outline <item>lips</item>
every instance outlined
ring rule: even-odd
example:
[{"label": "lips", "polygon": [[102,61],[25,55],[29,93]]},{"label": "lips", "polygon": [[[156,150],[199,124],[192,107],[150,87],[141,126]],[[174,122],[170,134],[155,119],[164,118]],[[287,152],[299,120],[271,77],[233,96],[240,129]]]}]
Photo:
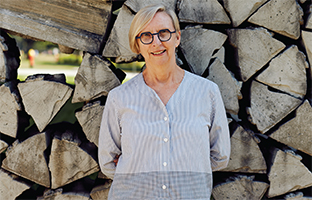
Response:
[{"label": "lips", "polygon": [[165,52],[166,50],[167,49],[164,50],[155,52],[151,52],[151,54],[155,55],[159,55]]}]

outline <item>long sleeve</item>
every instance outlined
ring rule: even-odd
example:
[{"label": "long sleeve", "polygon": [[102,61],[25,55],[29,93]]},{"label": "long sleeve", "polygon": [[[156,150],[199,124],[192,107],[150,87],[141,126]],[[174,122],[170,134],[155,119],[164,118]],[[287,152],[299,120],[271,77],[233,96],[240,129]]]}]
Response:
[{"label": "long sleeve", "polygon": [[216,171],[224,168],[227,166],[230,156],[230,140],[228,124],[224,106],[220,92],[218,88],[215,91],[215,95],[213,99],[213,108],[214,110],[212,118],[212,122],[210,130],[210,156],[212,171]]},{"label": "long sleeve", "polygon": [[117,110],[116,105],[111,95],[109,94],[107,99],[103,113],[102,118],[99,136],[99,142],[98,151],[99,163],[101,170],[105,175],[111,179],[113,179],[115,173],[116,167],[113,161],[117,155],[121,153],[120,130]]}]

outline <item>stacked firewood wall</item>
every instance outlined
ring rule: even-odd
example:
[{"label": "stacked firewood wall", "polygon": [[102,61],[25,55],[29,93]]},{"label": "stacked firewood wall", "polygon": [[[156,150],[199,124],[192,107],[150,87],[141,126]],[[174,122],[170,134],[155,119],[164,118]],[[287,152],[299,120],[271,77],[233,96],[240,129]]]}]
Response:
[{"label": "stacked firewood wall", "polygon": [[[56,0],[52,1],[34,0],[0,0],[0,82],[0,154],[0,199],[106,199],[111,181],[99,172],[97,153],[98,137],[101,115],[105,105],[105,98],[111,89],[121,84],[126,74],[113,66],[112,61],[118,63],[141,61],[142,57],[131,52],[128,41],[128,31],[134,15],[139,9],[151,3],[162,2],[167,6],[175,10],[180,20],[182,40],[177,52],[177,61],[182,68],[213,81],[219,86],[226,108],[231,135],[231,157],[228,167],[214,174],[214,187],[211,198],[218,199],[299,199],[312,199],[312,82],[311,78],[312,48],[312,0],[130,0],[124,1],[82,0]],[[63,52],[71,52],[76,49],[84,52],[83,60],[75,78],[75,85],[66,84],[65,74],[35,74],[22,81],[17,80],[17,74],[20,63],[19,49],[11,35],[16,35],[37,40],[48,41],[58,44]],[[72,111],[77,119],[75,122],[62,121],[57,123],[50,123],[62,110],[65,103],[81,104],[80,109]]]}]

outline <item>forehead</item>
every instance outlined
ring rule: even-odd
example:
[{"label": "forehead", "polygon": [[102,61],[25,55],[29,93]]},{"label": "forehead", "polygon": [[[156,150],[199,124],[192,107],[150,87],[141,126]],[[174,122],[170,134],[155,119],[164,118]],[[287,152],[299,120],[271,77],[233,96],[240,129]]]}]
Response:
[{"label": "forehead", "polygon": [[157,12],[154,16],[150,23],[142,30],[142,32],[146,32],[147,31],[152,32],[156,32],[162,29],[166,29],[173,30],[174,28],[172,20],[170,16],[165,12]]}]

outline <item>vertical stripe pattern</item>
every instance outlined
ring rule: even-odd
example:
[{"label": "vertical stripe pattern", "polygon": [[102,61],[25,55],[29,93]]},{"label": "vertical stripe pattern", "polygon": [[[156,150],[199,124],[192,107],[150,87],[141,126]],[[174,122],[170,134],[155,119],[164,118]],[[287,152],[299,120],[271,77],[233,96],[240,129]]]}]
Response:
[{"label": "vertical stripe pattern", "polygon": [[[141,73],[124,84],[114,89],[109,93],[102,118],[99,140],[99,162],[102,172],[114,180],[109,195],[109,199],[210,199],[212,183],[212,171],[226,167],[230,154],[230,143],[228,126],[224,106],[217,85],[206,79],[185,71],[185,75],[180,85],[165,106],[154,90],[147,86]],[[117,167],[113,162],[115,156],[121,154]]]}]

